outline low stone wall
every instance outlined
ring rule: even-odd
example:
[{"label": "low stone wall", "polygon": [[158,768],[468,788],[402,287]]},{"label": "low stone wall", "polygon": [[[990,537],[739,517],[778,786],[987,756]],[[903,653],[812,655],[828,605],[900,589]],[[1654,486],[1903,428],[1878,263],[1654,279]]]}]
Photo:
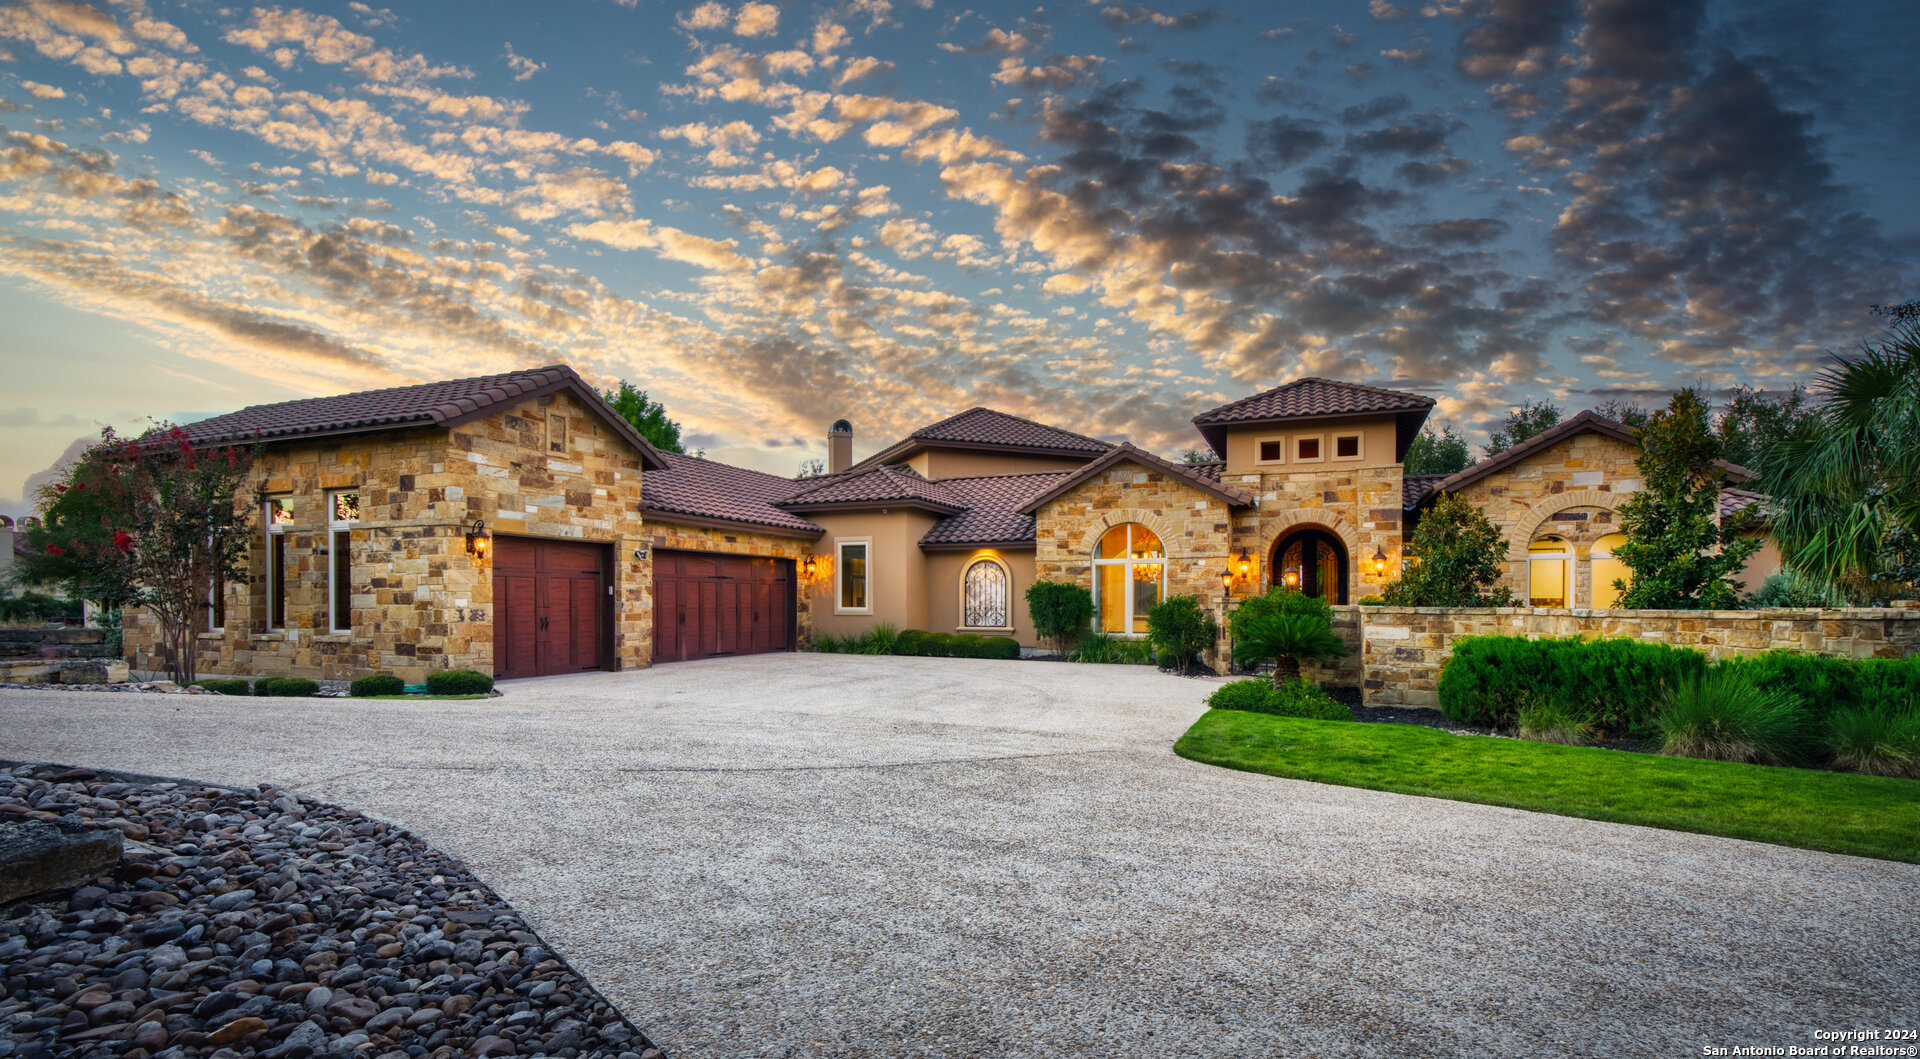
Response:
[{"label": "low stone wall", "polygon": [[1820,655],[1859,658],[1898,658],[1920,653],[1920,609],[1750,610],[1737,611],[1583,610],[1521,608],[1450,609],[1368,606],[1336,609],[1358,611],[1360,683],[1366,702],[1385,705],[1436,706],[1439,673],[1455,641],[1466,636],[1505,635],[1533,638],[1578,636],[1594,638],[1630,637],[1699,649],[1715,660],[1781,649]]}]

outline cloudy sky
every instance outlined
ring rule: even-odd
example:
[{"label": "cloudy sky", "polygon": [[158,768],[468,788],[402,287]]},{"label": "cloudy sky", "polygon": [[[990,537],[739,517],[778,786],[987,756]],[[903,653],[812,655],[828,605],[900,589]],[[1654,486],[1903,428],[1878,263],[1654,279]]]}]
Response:
[{"label": "cloudy sky", "polygon": [[1866,306],[1914,297],[1920,256],[1920,88],[1879,34],[1912,14],[1901,0],[1854,5],[1676,0],[1396,0],[1199,7],[1106,0],[1022,8],[860,0],[840,4],[638,0],[276,7],[27,0],[0,9],[0,497],[98,424],[194,417],[253,403],[568,361],[599,382],[628,377],[660,397],[710,455],[785,473],[821,452],[827,422],[852,418],[862,454],[921,423],[979,403],[1176,453],[1198,441],[1186,420],[1211,405],[1309,373],[1433,393],[1442,418],[1474,431],[1520,399],[1553,398],[1569,409],[1692,383],[1785,386],[1874,329]]}]

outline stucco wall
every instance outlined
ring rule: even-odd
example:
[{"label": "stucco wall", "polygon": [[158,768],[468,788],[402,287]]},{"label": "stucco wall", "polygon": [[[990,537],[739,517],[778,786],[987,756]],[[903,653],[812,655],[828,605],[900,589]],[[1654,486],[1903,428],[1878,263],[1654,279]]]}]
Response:
[{"label": "stucco wall", "polygon": [[1458,638],[1481,635],[1510,635],[1530,637],[1631,637],[1699,649],[1714,659],[1780,649],[1842,657],[1904,657],[1920,651],[1920,609],[1705,611],[1593,611],[1523,608],[1452,609],[1440,608],[1399,608],[1360,606],[1362,685],[1366,701],[1377,704],[1431,706],[1437,703],[1436,690],[1441,668]]},{"label": "stucco wall", "polygon": [[[984,635],[1010,635],[1024,646],[1040,646],[1025,602],[1025,592],[1035,581],[1035,559],[1032,550],[977,549],[964,551],[939,551],[926,553],[926,573],[928,584],[928,609],[923,624],[913,626],[934,632],[978,632]],[[967,569],[979,560],[998,560],[1007,567],[1010,577],[1009,596],[1010,632],[963,627],[962,580]]]},{"label": "stucco wall", "polygon": [[[1396,465],[1397,422],[1395,416],[1354,416],[1236,428],[1228,431],[1225,473],[1232,475],[1300,471],[1327,472],[1345,468]],[[1363,438],[1359,458],[1338,459],[1335,455],[1334,436],[1358,433]],[[1319,438],[1322,458],[1314,462],[1298,462],[1294,439]],[[1259,440],[1282,439],[1282,460],[1277,464],[1259,462]]]},{"label": "stucco wall", "polygon": [[924,477],[932,479],[1008,474],[1077,469],[1094,459],[1093,455],[1079,458],[955,449],[930,449],[916,454],[907,460],[906,464]]},{"label": "stucco wall", "polygon": [[[878,511],[814,512],[805,516],[828,531],[815,545],[816,575],[812,587],[812,627],[815,634],[855,635],[881,622],[891,623],[896,629],[922,628],[927,615],[928,595],[927,556],[917,542],[942,516],[914,509],[894,508],[882,514]],[[838,613],[835,570],[838,541],[865,538],[870,540],[870,613]]]}]

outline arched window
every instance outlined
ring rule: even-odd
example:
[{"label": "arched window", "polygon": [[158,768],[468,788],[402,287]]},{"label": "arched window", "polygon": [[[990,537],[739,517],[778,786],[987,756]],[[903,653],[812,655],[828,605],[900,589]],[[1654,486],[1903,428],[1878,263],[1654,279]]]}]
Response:
[{"label": "arched window", "polygon": [[1323,598],[1330,604],[1347,604],[1347,554],[1344,546],[1335,535],[1323,529],[1310,527],[1294,531],[1277,542],[1270,562],[1277,584],[1304,594]]},{"label": "arched window", "polygon": [[1002,629],[1010,626],[1010,585],[1006,567],[993,559],[979,559],[967,567],[963,579],[963,605],[962,623],[964,627]]},{"label": "arched window", "polygon": [[1574,606],[1571,580],[1573,553],[1570,545],[1565,538],[1553,533],[1535,538],[1529,547],[1528,602],[1530,606],[1561,608]]},{"label": "arched window", "polygon": [[1165,575],[1165,553],[1160,539],[1146,527],[1135,524],[1122,524],[1110,528],[1099,541],[1094,558],[1097,625],[1101,632],[1120,634],[1145,634],[1147,611],[1164,597]]},{"label": "arched window", "polygon": [[1590,551],[1590,576],[1593,608],[1600,609],[1616,607],[1622,593],[1613,586],[1616,580],[1631,585],[1632,570],[1614,556],[1614,551],[1628,539],[1623,535],[1615,533],[1603,536],[1594,543]]}]

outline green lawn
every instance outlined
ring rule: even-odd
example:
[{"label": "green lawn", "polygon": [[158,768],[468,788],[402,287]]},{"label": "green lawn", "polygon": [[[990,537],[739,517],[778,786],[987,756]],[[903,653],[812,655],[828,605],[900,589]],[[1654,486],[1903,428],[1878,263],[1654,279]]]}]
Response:
[{"label": "green lawn", "polygon": [[484,694],[454,694],[444,695],[422,694],[400,694],[394,695],[349,696],[353,698],[363,699],[421,701],[425,700],[448,701],[457,701],[483,699],[489,697]]},{"label": "green lawn", "polygon": [[1920,781],[1709,761],[1482,737],[1463,737],[1413,725],[1308,720],[1216,709],[1202,716],[1174,746],[1176,754],[1195,761],[1283,777],[1759,841],[1920,864]]}]

